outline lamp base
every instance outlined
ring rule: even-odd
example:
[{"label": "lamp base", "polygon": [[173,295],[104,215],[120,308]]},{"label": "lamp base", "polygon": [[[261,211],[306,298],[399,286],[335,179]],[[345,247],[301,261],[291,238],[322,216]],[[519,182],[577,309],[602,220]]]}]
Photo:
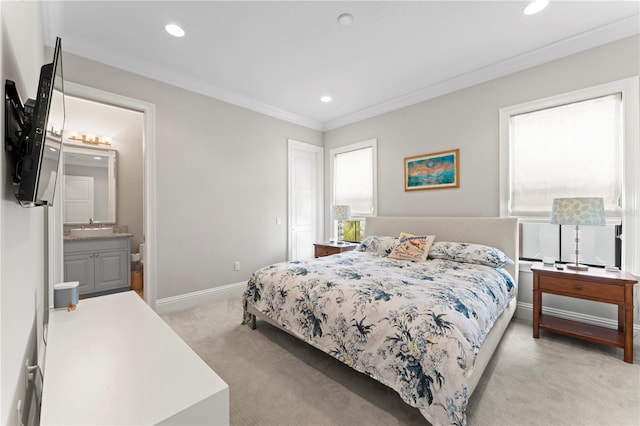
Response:
[{"label": "lamp base", "polygon": [[581,271],[586,271],[588,270],[588,266],[580,264],[566,264],[567,269]]}]

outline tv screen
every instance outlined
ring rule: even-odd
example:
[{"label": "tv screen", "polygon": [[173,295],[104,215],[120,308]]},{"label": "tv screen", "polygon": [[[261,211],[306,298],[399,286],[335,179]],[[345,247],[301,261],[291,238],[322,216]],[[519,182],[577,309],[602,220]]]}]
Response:
[{"label": "tv screen", "polygon": [[14,173],[15,195],[21,205],[27,207],[44,205],[49,206],[53,205],[57,177],[65,115],[61,49],[61,40],[57,37],[54,51],[53,62],[43,65],[41,69],[36,99],[29,99],[22,107],[16,90],[7,88],[6,98],[13,98],[7,102],[13,110],[6,114],[12,122],[7,124],[7,130],[11,128],[13,133],[5,136],[12,147],[14,162]]}]

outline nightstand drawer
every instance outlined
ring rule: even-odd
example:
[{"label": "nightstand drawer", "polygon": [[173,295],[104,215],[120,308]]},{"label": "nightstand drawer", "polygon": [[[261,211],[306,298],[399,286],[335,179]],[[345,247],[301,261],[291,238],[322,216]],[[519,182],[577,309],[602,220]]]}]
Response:
[{"label": "nightstand drawer", "polygon": [[328,256],[354,250],[359,244],[345,242],[340,244],[329,242],[324,243],[314,243],[314,254],[316,258],[321,257]]},{"label": "nightstand drawer", "polygon": [[567,278],[543,276],[540,280],[540,291],[564,295],[568,295],[572,297],[581,297],[591,299],[605,300],[613,302],[624,302],[624,286],[618,285],[603,284],[590,282]]},{"label": "nightstand drawer", "polygon": [[333,248],[335,247],[330,247],[316,246],[315,249],[315,257],[321,257],[328,256],[334,254],[340,253],[339,249]]}]

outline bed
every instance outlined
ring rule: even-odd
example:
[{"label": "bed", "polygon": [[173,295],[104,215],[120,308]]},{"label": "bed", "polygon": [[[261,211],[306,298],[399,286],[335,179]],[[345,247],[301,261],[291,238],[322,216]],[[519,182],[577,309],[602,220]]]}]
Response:
[{"label": "bed", "polygon": [[[255,329],[257,318],[276,326],[395,390],[406,403],[418,409],[431,424],[466,424],[467,403],[510,321],[514,314],[517,302],[517,220],[509,218],[374,217],[366,219],[365,240],[356,250],[313,260],[277,263],[256,271],[250,279],[243,297],[244,321]],[[425,261],[416,262],[393,259],[401,242],[413,242],[414,236],[435,236]]]}]

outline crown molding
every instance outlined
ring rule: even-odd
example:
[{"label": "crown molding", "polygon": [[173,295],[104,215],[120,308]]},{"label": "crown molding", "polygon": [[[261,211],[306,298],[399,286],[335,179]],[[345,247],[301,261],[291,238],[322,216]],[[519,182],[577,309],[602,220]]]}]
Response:
[{"label": "crown molding", "polygon": [[154,66],[146,61],[120,54],[112,50],[101,50],[99,57],[94,53],[95,49],[82,41],[75,39],[66,39],[65,44],[65,51],[79,56],[168,84],[221,101],[305,127],[320,131],[324,129],[323,123],[319,121],[298,115],[239,94],[212,85],[207,82],[185,76],[160,67]]},{"label": "crown molding", "polygon": [[[153,65],[137,58],[125,56],[115,51],[101,51],[99,57],[95,53],[96,49],[81,40],[64,38],[63,43],[63,50],[91,60],[115,67],[250,110],[318,131],[328,131],[413,105],[459,90],[479,84],[535,66],[640,33],[640,15],[636,14],[626,18],[536,49],[512,58],[489,65],[464,74],[458,75],[416,91],[338,118],[324,122],[299,115],[213,85],[205,81],[185,76]],[[64,2],[43,2],[43,14],[45,33],[45,44],[53,46],[56,36],[63,34],[64,23],[63,14]]]},{"label": "crown molding", "polygon": [[[102,50],[99,56],[94,53],[96,49],[83,41],[65,37],[63,41],[63,53],[70,53],[101,63],[175,86],[225,102],[298,125],[320,131],[324,130],[324,124],[320,121],[305,117],[212,85],[204,81],[187,77],[158,67],[139,59],[120,54],[112,50]],[[64,2],[44,2],[42,12],[44,24],[44,44],[50,46],[54,46],[56,37],[63,35],[64,21]]]},{"label": "crown molding", "polygon": [[640,33],[640,15],[634,15],[612,23],[565,39],[542,47],[509,59],[457,76],[408,94],[362,110],[325,123],[324,131],[332,130],[350,124],[423,102],[439,96],[476,85],[538,65],[596,47]]}]

